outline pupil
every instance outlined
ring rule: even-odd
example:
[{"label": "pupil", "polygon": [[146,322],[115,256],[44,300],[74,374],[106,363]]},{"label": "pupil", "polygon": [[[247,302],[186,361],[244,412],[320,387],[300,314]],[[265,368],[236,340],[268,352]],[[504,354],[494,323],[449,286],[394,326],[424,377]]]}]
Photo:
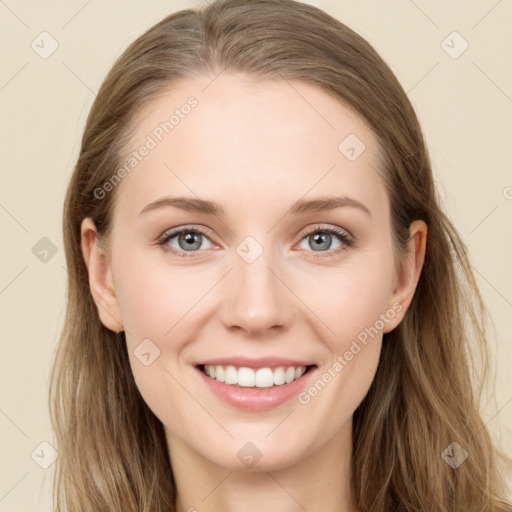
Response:
[{"label": "pupil", "polygon": [[331,235],[327,233],[317,233],[313,235],[313,239],[315,240],[315,246],[319,247],[323,244],[326,246],[321,248],[326,249],[329,247],[330,243],[330,239]]},{"label": "pupil", "polygon": [[187,243],[186,244],[185,250],[194,249],[196,249],[200,247],[201,243],[197,241],[198,236],[200,235],[189,232],[188,233],[182,234],[179,240],[183,240]]}]

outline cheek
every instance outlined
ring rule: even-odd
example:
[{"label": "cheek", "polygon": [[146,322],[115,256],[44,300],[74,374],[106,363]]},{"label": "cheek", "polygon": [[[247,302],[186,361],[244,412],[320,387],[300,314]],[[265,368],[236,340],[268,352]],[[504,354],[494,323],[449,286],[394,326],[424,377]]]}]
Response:
[{"label": "cheek", "polygon": [[348,342],[375,326],[382,332],[381,314],[385,314],[391,291],[392,273],[391,258],[383,257],[381,252],[381,260],[376,259],[342,267],[332,272],[318,273],[310,289],[308,304],[315,314],[326,326],[330,336],[331,351],[337,353],[344,352]]},{"label": "cheek", "polygon": [[397,311],[387,311],[386,307],[388,302],[392,276],[390,268],[392,260],[380,253],[381,259],[368,258],[365,265],[355,264],[328,276],[320,274],[321,278],[315,280],[315,293],[310,296],[311,307],[327,329],[322,329],[322,340],[329,353],[328,361],[308,388],[299,394],[298,401],[301,405],[300,413],[306,422],[309,415],[324,419],[325,436],[335,435],[350,418],[366,395],[372,383],[378,365],[382,343],[382,332],[385,324],[393,319]]},{"label": "cheek", "polygon": [[193,314],[191,310],[198,302],[205,293],[207,282],[203,273],[181,267],[173,267],[160,263],[154,264],[155,257],[141,255],[139,258],[125,259],[117,275],[119,284],[115,289],[119,289],[118,298],[122,316],[127,329],[135,336],[160,340],[167,338],[179,329],[181,320],[185,315]]},{"label": "cheek", "polygon": [[[124,257],[118,263],[115,279],[119,303],[129,346],[131,352],[145,339],[152,339],[161,350],[176,356],[194,333],[194,327],[200,329],[201,319],[207,317],[208,304],[215,295],[215,291],[206,297],[207,293],[217,281],[222,272],[206,265],[194,268],[168,265],[164,262],[149,264],[151,258],[141,252],[138,256],[134,250],[131,257]],[[318,268],[312,273],[310,265],[290,273],[285,279],[306,307],[299,306],[311,324],[317,326],[317,335],[329,348],[332,354],[341,354],[347,350],[352,340],[363,337],[365,332],[373,332],[375,324],[382,331],[379,318],[385,311],[391,288],[392,266],[392,255],[383,250],[367,252],[336,267]]]},{"label": "cheek", "polygon": [[[324,366],[318,378],[324,382],[305,390],[292,405],[296,410],[295,427],[277,429],[269,439],[261,437],[262,425],[258,422],[252,423],[224,419],[236,439],[230,453],[236,453],[240,439],[259,439],[259,447],[267,453],[275,453],[276,461],[288,457],[292,461],[301,455],[296,446],[318,448],[324,440],[335,435],[349,419],[369,389],[379,357],[381,336],[367,334],[385,310],[391,282],[391,260],[382,251],[363,254],[336,267],[315,267],[310,264],[290,269],[284,280],[295,293],[291,294],[282,286],[283,300],[299,312],[290,329],[300,335],[312,335]],[[203,432],[210,419],[199,406],[195,406],[186,390],[189,375],[180,363],[180,354],[186,352],[187,344],[200,337],[208,322],[214,323],[215,308],[237,287],[214,287],[226,269],[207,265],[192,267],[154,263],[148,254],[136,254],[118,261],[115,279],[134,379],[146,404],[168,429],[220,462],[225,462],[227,452],[216,448],[220,443],[207,443],[205,435],[198,436],[193,432]],[[147,367],[133,353],[145,338],[152,340],[161,352]],[[322,425],[322,436],[315,425]],[[207,435],[217,435],[215,428]],[[263,430],[267,432],[273,428],[265,426]],[[366,334],[366,345],[362,340]]]},{"label": "cheek", "polygon": [[145,402],[158,418],[169,421],[165,416],[168,410],[185,411],[190,401],[190,397],[179,384],[185,380],[179,363],[179,357],[183,349],[194,336],[193,326],[195,313],[201,310],[199,302],[209,287],[207,277],[198,273],[191,279],[191,272],[183,268],[173,268],[149,264],[133,257],[132,261],[125,259],[117,274],[119,292],[118,298],[125,329],[127,347],[134,380]]}]

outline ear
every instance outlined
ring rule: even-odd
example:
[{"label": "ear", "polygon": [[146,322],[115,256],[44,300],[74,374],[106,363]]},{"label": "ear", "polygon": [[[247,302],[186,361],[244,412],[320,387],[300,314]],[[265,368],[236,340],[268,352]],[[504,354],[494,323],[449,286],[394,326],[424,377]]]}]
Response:
[{"label": "ear", "polygon": [[415,220],[410,227],[410,239],[407,253],[404,257],[399,271],[395,281],[394,289],[389,299],[388,306],[388,311],[393,309],[397,314],[388,322],[383,330],[384,333],[392,331],[402,320],[411,302],[415,292],[423,266],[425,257],[427,234],[428,229],[426,223],[420,220]]},{"label": "ear", "polygon": [[120,332],[124,330],[120,309],[114,288],[110,264],[107,256],[99,244],[97,231],[94,223],[91,218],[86,218],[82,221],[81,228],[81,246],[82,252],[88,272],[90,290],[95,303],[97,307],[100,319],[103,325],[114,332]]}]

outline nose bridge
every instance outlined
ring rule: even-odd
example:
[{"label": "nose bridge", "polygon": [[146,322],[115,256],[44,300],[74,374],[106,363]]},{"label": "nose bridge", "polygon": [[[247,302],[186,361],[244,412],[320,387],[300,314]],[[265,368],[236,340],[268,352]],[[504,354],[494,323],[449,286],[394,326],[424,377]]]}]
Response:
[{"label": "nose bridge", "polygon": [[236,251],[233,255],[233,271],[229,273],[224,288],[221,311],[222,320],[226,327],[237,326],[253,334],[260,333],[278,326],[282,327],[286,326],[292,317],[292,310],[291,295],[284,284],[278,277],[279,273],[276,252],[269,246],[265,247],[252,237],[247,237],[237,246]]}]

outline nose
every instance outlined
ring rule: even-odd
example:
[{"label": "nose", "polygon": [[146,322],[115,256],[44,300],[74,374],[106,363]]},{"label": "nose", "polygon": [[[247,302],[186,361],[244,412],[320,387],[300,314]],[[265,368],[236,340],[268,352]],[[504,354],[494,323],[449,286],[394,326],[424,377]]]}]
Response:
[{"label": "nose", "polygon": [[222,296],[219,311],[220,318],[225,327],[230,330],[242,330],[253,336],[264,336],[273,332],[285,330],[289,327],[294,316],[295,308],[294,296],[285,283],[272,259],[269,251],[265,251],[256,260],[250,263],[235,255],[233,268],[223,281],[221,292]]}]

